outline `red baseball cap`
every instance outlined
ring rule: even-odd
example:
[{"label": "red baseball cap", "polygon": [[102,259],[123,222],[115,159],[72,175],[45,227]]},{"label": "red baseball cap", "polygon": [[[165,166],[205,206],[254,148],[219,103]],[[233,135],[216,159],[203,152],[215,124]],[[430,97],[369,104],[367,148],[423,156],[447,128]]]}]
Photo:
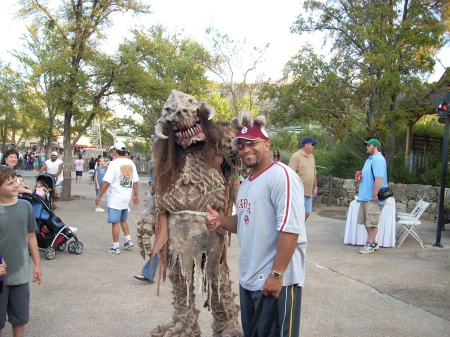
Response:
[{"label": "red baseball cap", "polygon": [[231,145],[234,147],[238,145],[238,141],[240,138],[250,140],[255,140],[259,138],[261,138],[267,141],[269,140],[268,134],[267,133],[265,129],[260,127],[259,125],[246,125],[237,133],[236,137],[232,140]]}]

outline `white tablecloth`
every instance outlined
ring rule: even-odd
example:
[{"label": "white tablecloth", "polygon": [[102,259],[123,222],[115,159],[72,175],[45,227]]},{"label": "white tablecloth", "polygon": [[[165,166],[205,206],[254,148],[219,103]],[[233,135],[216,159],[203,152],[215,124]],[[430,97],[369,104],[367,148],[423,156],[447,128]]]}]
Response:
[{"label": "white tablecloth", "polygon": [[[378,228],[377,243],[378,241],[379,246],[386,247],[395,247],[396,239],[396,210],[395,199],[391,197],[387,199],[387,202],[380,215],[380,222]],[[357,224],[357,220],[360,204],[356,201],[352,201],[349,207],[345,231],[344,244],[363,245],[367,242],[367,232],[365,226],[361,224]]]}]

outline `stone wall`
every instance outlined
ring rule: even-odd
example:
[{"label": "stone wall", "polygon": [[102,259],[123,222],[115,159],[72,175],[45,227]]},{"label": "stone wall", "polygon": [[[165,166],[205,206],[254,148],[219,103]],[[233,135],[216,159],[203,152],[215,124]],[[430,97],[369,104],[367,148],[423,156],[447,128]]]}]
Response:
[{"label": "stone wall", "polygon": [[[430,203],[430,205],[425,212],[428,216],[436,217],[438,211],[440,188],[429,185],[425,185],[411,184],[412,185],[389,183],[394,192],[394,196],[396,200],[396,206],[397,212],[410,212],[421,198]],[[359,183],[354,179],[344,179],[322,175],[318,177],[318,195],[314,198],[314,202],[327,204],[330,193],[330,179],[331,181],[331,205],[344,206],[349,206],[350,202],[354,200],[357,194]],[[450,189],[446,189],[445,194],[450,196]]]}]

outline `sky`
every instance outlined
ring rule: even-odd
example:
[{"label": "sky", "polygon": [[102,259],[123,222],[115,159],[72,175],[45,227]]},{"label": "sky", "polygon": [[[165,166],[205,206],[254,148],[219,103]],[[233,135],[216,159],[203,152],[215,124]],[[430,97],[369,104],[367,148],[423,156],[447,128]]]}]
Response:
[{"label": "sky", "polygon": [[[207,0],[142,0],[151,6],[152,14],[142,15],[136,18],[129,15],[119,15],[114,18],[114,26],[108,30],[108,41],[105,45],[112,50],[125,36],[129,36],[128,30],[137,24],[148,27],[159,23],[166,27],[172,32],[183,32],[183,36],[190,36],[201,44],[205,39],[205,29],[210,26],[214,27],[222,34],[228,34],[231,39],[241,41],[245,40],[249,47],[262,47],[269,42],[270,46],[266,54],[265,61],[258,70],[258,74],[264,73],[264,79],[276,80],[281,78],[283,67],[298,50],[308,41],[314,45],[316,52],[325,54],[328,50],[325,46],[322,50],[322,38],[319,34],[305,37],[290,33],[290,28],[297,15],[302,12],[301,0],[229,0],[222,2]],[[22,43],[20,37],[25,31],[25,22],[14,18],[14,12],[17,8],[17,0],[1,0],[0,9],[0,28],[3,33],[0,48],[0,60],[9,60],[8,51],[20,48]],[[439,57],[446,67],[450,67],[450,48],[446,48],[444,52],[440,53]],[[435,74],[430,80],[438,80],[445,68],[438,62],[435,69]]]}]

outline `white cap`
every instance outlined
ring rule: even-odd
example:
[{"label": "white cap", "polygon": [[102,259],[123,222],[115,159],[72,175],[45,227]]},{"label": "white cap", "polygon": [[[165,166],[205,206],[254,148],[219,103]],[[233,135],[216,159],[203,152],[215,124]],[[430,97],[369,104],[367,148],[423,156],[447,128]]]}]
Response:
[{"label": "white cap", "polygon": [[109,150],[115,149],[121,151],[126,151],[126,147],[124,143],[120,141],[117,142],[109,148],[111,149]]},{"label": "white cap", "polygon": [[51,153],[51,156],[58,156],[58,152],[54,151]]}]

